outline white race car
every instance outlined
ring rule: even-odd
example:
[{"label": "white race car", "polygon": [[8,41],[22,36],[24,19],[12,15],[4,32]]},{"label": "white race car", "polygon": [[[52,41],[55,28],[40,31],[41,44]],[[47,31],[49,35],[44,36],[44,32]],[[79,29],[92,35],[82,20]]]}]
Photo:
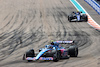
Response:
[{"label": "white race car", "polygon": [[70,22],[75,21],[79,21],[77,22],[81,21],[82,23],[82,21],[87,22],[88,20],[88,16],[87,15],[82,13],[83,12],[78,11],[76,12],[72,12],[68,17],[68,21]]}]

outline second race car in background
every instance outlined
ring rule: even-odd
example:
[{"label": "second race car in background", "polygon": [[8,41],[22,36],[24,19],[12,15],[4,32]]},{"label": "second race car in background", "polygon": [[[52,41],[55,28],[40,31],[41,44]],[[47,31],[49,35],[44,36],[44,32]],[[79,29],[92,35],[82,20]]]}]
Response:
[{"label": "second race car in background", "polygon": [[81,21],[82,23],[82,21],[87,22],[88,20],[88,16],[87,15],[82,13],[83,12],[78,11],[76,12],[72,12],[68,17],[68,21],[70,22],[75,21],[79,21],[77,22]]},{"label": "second race car in background", "polygon": [[31,49],[26,52],[23,56],[23,60],[31,61],[44,60],[52,60],[56,62],[60,60],[61,59],[63,59],[71,57],[77,57],[78,55],[78,49],[77,45],[73,44],[72,45],[73,41],[54,41],[60,44],[71,44],[69,47],[65,48],[61,46],[57,47],[58,46],[46,45],[45,48],[43,48],[39,49],[39,52],[37,53],[35,53],[34,49]]}]

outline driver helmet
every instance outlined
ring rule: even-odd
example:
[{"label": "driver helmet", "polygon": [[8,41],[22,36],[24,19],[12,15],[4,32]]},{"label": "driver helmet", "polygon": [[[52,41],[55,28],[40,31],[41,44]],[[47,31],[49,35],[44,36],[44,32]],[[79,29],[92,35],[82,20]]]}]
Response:
[{"label": "driver helmet", "polygon": [[77,14],[79,12],[77,9]]},{"label": "driver helmet", "polygon": [[76,12],[80,14],[80,11],[78,11]]},{"label": "driver helmet", "polygon": [[50,44],[53,45],[54,45],[54,41],[52,39]]}]

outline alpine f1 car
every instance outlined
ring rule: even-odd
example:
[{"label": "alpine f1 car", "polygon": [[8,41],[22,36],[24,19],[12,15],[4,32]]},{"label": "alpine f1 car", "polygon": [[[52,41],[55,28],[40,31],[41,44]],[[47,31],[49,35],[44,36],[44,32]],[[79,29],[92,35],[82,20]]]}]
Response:
[{"label": "alpine f1 car", "polygon": [[82,13],[83,12],[77,11],[79,12],[72,12],[68,17],[68,21],[70,22],[75,21],[79,21],[77,22],[82,21],[87,22],[88,20],[88,16],[87,15]]},{"label": "alpine f1 car", "polygon": [[[73,44],[72,46],[73,41],[55,41],[56,43],[55,44],[59,43],[60,45],[59,46],[53,45],[46,45],[45,48],[40,48],[38,53],[35,53],[34,49],[31,49],[26,52],[23,56],[23,60],[27,60],[28,62],[32,61],[43,60],[52,60],[56,62],[60,60],[61,59],[68,59],[70,57],[77,57],[78,55],[78,49],[77,45],[75,45]],[[71,44],[72,45],[70,45],[66,48],[62,47],[61,44],[65,44],[63,45],[67,44]],[[66,46],[67,46],[68,45],[66,45]]]}]

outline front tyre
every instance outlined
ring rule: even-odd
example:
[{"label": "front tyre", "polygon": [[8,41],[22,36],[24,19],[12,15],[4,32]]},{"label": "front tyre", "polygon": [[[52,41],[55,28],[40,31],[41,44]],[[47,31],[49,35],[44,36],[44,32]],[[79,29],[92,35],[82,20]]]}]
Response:
[{"label": "front tyre", "polygon": [[[24,60],[28,57],[35,57],[34,49],[32,49],[28,51],[23,55],[23,60]],[[32,61],[33,60],[28,60],[28,62]]]},{"label": "front tyre", "polygon": [[71,16],[68,16],[68,21],[71,22],[72,18]]},{"label": "front tyre", "polygon": [[60,51],[56,51],[54,55],[53,56],[53,61],[55,62],[59,61],[59,60],[61,56],[61,55]]}]

